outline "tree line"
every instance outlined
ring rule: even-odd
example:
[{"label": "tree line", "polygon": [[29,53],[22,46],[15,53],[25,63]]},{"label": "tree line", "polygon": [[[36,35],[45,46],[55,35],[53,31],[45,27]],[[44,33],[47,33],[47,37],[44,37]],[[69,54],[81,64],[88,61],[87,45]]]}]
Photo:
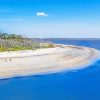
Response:
[{"label": "tree line", "polygon": [[4,33],[0,33],[0,51],[10,51],[25,50],[31,50],[41,48],[46,48],[53,47],[53,45],[51,43],[45,42],[42,43],[37,41],[33,41],[32,39],[25,37],[21,35],[12,34]]}]

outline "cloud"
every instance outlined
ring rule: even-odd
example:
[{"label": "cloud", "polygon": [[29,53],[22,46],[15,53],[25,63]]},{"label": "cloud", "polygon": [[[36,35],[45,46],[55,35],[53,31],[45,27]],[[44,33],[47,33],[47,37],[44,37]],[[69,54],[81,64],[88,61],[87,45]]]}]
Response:
[{"label": "cloud", "polygon": [[36,15],[39,16],[47,16],[45,17],[50,16],[44,12],[37,12]]}]

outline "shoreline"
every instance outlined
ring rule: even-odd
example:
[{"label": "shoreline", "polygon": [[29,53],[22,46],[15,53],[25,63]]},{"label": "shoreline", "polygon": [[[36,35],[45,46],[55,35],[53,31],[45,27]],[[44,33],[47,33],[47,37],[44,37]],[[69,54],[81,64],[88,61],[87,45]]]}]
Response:
[{"label": "shoreline", "polygon": [[94,61],[100,57],[100,51],[95,49],[81,46],[69,45],[64,45],[58,44],[53,48],[39,49],[34,51],[34,50],[17,51],[11,52],[13,51],[7,52],[0,52],[0,79],[7,78],[15,77],[19,76],[23,76],[34,75],[38,74],[53,73],[60,72],[65,70],[68,71],[83,68],[87,65]]}]

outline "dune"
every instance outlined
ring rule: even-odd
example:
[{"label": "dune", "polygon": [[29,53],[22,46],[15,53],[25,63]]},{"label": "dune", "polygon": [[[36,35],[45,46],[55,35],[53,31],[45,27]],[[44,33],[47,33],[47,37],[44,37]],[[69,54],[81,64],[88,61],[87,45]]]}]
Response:
[{"label": "dune", "polygon": [[0,55],[0,78],[7,78],[19,76],[34,75],[38,74],[51,73],[58,72],[66,70],[66,71],[73,70],[77,69],[82,68],[89,64],[99,57],[99,53],[100,54],[98,50],[91,48],[79,46],[69,45],[62,45],[58,44],[57,46],[56,44],[54,48],[39,49],[34,51],[35,50],[18,51],[1,52]]}]

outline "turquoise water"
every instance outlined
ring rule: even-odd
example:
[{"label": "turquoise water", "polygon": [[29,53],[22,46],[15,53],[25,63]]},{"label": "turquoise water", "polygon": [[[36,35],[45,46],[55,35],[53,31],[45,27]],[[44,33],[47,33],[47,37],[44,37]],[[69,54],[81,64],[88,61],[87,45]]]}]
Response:
[{"label": "turquoise water", "polygon": [[[4,79],[0,80],[0,100],[100,100],[100,60],[97,61],[86,68],[84,69],[67,72],[62,72],[53,74],[39,75],[23,77],[19,77],[8,79]],[[93,47],[97,49],[100,49],[99,42],[100,44],[100,41],[95,41],[93,40],[92,42],[90,41],[69,41],[58,40],[54,41],[53,39],[53,42],[58,43],[69,44],[82,45],[90,47]]]}]

